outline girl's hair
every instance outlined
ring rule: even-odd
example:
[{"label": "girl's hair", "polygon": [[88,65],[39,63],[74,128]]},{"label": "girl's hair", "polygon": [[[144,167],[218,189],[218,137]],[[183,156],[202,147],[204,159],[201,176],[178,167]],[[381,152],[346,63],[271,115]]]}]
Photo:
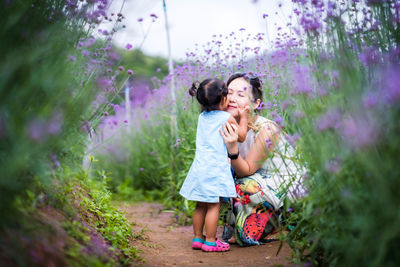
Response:
[{"label": "girl's hair", "polygon": [[228,92],[227,87],[224,82],[219,79],[216,78],[212,79],[206,79],[200,83],[198,87],[196,86],[196,82],[193,83],[191,88],[189,89],[189,93],[192,97],[195,96],[198,101],[201,105],[203,111],[207,111],[218,110],[218,107],[223,98],[227,96]]},{"label": "girl's hair", "polygon": [[250,76],[246,73],[236,73],[232,75],[231,75],[228,80],[227,82],[227,86],[234,80],[238,78],[242,78],[246,80],[251,85],[252,95],[255,98],[251,100],[254,102],[258,99],[261,99],[259,100],[263,101],[262,88],[262,83],[260,79],[256,76]]}]

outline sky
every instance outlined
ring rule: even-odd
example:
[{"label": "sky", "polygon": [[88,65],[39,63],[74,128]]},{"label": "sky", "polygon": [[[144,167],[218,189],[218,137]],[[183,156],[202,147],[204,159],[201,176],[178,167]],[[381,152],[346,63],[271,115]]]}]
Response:
[{"label": "sky", "polygon": [[[268,32],[271,40],[275,37],[277,25],[285,28],[290,19],[289,17],[292,4],[290,0],[261,0],[257,1],[251,0],[166,0],[168,22],[170,30],[171,52],[173,60],[184,60],[186,52],[195,50],[195,44],[203,45],[210,41],[213,35],[227,35],[232,32],[239,32],[240,28],[245,28],[247,33],[255,34]],[[125,28],[119,30],[114,37],[114,43],[123,48],[128,43],[132,44],[134,49],[141,48],[143,52],[149,55],[167,57],[168,53],[167,39],[162,0],[117,0],[113,0],[110,7],[110,12],[118,13],[124,1],[122,13],[125,17]],[[150,14],[155,14],[159,17],[153,22]],[[103,29],[108,29],[111,25],[102,25]],[[143,22],[139,23],[138,18],[143,18]],[[267,18],[263,19],[263,14],[268,14]]]}]

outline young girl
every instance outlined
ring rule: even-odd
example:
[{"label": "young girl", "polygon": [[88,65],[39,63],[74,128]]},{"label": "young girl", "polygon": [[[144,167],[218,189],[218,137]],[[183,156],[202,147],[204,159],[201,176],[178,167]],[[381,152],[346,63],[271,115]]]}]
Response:
[{"label": "young girl", "polygon": [[[190,95],[195,96],[202,108],[202,113],[199,115],[196,138],[196,150],[195,157],[188,174],[179,193],[188,200],[192,200],[197,202],[193,217],[193,224],[194,236],[192,244],[192,249],[201,249],[208,252],[213,251],[226,251],[230,249],[229,244],[223,243],[216,238],[216,233],[219,215],[220,201],[220,197],[236,197],[236,192],[228,158],[236,159],[238,155],[228,155],[226,147],[219,131],[223,123],[229,122],[236,129],[238,129],[238,138],[240,142],[245,141],[247,130],[247,117],[246,110],[241,110],[240,115],[240,125],[238,125],[235,119],[227,112],[228,102],[227,98],[228,90],[225,84],[220,79],[206,79],[196,88],[195,82],[189,90]],[[204,224],[206,229],[206,236],[203,235]]]}]

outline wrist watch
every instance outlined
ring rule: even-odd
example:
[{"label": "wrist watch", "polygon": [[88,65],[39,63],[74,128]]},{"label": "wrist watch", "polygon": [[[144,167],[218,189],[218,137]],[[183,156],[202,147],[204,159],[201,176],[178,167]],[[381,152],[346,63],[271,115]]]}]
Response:
[{"label": "wrist watch", "polygon": [[238,159],[239,154],[239,150],[238,152],[234,154],[230,154],[228,151],[228,158],[230,158],[232,160]]}]

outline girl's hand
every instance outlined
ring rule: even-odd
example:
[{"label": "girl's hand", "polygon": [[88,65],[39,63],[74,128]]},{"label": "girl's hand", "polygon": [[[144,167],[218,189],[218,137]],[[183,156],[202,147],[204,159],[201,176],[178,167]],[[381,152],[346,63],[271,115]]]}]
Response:
[{"label": "girl's hand", "polygon": [[250,109],[249,105],[244,106],[246,107],[240,108],[239,109],[239,114],[240,118],[247,117],[249,117],[250,113]]},{"label": "girl's hand", "polygon": [[236,125],[228,123],[224,123],[219,131],[227,147],[229,153],[233,154],[238,152],[237,141],[238,143],[238,128]]}]

